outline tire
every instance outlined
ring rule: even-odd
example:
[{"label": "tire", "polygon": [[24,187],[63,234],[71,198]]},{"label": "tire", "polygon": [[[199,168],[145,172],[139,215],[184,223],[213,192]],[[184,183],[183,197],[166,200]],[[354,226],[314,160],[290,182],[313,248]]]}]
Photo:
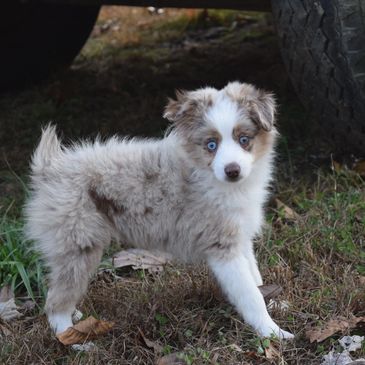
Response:
[{"label": "tire", "polygon": [[272,5],[274,21],[277,28],[283,60],[295,89],[302,102],[313,117],[317,120],[324,132],[323,136],[331,140],[335,151],[340,152],[353,153],[359,156],[365,156],[365,0],[273,0]]},{"label": "tire", "polygon": [[52,72],[62,67],[69,66],[86,41],[95,23],[100,7],[96,6],[67,5],[19,3],[15,1],[8,1],[2,7],[0,18],[0,45],[1,49],[0,66],[0,89],[5,90],[39,80],[47,76]]}]

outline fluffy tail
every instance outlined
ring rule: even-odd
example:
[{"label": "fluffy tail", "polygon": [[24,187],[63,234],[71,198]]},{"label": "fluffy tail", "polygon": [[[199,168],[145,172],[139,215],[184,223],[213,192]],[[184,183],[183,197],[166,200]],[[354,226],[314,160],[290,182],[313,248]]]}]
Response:
[{"label": "fluffy tail", "polygon": [[61,144],[57,137],[56,131],[56,127],[50,124],[45,127],[47,128],[42,129],[42,134],[40,142],[35,151],[32,157],[31,167],[33,175],[34,176],[40,175],[47,166],[50,166],[52,160],[58,156],[62,153],[62,149]]}]

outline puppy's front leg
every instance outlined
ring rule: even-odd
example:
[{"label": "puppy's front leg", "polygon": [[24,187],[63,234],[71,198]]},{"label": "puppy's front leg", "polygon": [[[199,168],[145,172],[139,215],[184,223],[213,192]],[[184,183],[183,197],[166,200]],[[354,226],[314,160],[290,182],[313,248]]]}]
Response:
[{"label": "puppy's front leg", "polygon": [[208,263],[231,303],[235,306],[237,311],[244,319],[244,320],[256,330],[260,336],[267,337],[274,335],[280,338],[289,339],[294,337],[292,334],[281,329],[272,319],[267,311],[263,297],[256,284],[251,272],[249,261],[242,252],[232,258],[228,259],[218,259],[212,257],[208,259]]},{"label": "puppy's front leg", "polygon": [[252,241],[249,241],[244,243],[243,252],[244,255],[247,259],[249,263],[250,271],[253,277],[256,284],[256,286],[262,286],[263,282],[261,274],[258,267],[257,261],[254,250],[253,243]]}]

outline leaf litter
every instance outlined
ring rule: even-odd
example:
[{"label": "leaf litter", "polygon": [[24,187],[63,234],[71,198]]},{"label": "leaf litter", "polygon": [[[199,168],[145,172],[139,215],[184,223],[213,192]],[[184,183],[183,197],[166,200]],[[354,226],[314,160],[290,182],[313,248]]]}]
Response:
[{"label": "leaf litter", "polygon": [[321,342],[325,340],[335,334],[339,332],[343,333],[350,330],[355,328],[361,325],[365,325],[365,316],[357,317],[353,316],[352,318],[338,317],[330,320],[322,326],[314,327],[316,328],[311,328],[306,331],[306,337],[309,339],[310,343],[317,342]]},{"label": "leaf litter", "polygon": [[123,250],[114,255],[112,260],[112,264],[114,268],[131,267],[136,270],[144,269],[151,273],[154,273],[163,271],[165,265],[172,261],[172,255],[165,252],[157,251],[148,251],[148,250],[132,248],[132,249]]},{"label": "leaf litter", "polygon": [[365,337],[363,336],[353,335],[355,336],[345,336],[338,340],[343,349],[348,351],[351,352],[356,351],[359,349],[361,349],[362,343],[363,342]]},{"label": "leaf litter", "polygon": [[284,218],[290,221],[296,221],[300,219],[300,215],[293,209],[288,206],[280,200],[277,197],[275,200],[276,208],[283,214]]},{"label": "leaf litter", "polygon": [[114,322],[110,322],[97,319],[90,315],[88,318],[67,329],[67,330],[61,333],[56,336],[61,343],[65,345],[71,345],[83,343],[92,339],[97,338],[105,334],[111,330],[114,325]]},{"label": "leaf litter", "polygon": [[273,299],[282,293],[283,289],[279,285],[273,284],[266,284],[268,285],[263,285],[259,286],[259,289],[264,298],[267,300]]},{"label": "leaf litter", "polygon": [[138,327],[137,327],[140,335],[143,340],[143,341],[147,347],[153,349],[155,353],[161,353],[163,352],[163,348],[161,345],[154,341],[149,340],[144,334],[142,330]]},{"label": "leaf litter", "polygon": [[15,303],[15,301],[14,294],[9,286],[4,286],[0,291],[0,318],[4,321],[10,321],[19,318],[23,315],[17,310],[21,308]]},{"label": "leaf litter", "polygon": [[323,361],[320,365],[365,365],[365,359],[361,358],[362,359],[353,360],[349,353],[359,350],[362,346],[362,342],[364,341],[364,336],[359,336],[355,335],[353,336],[345,336],[338,340],[341,346],[345,350],[340,353],[333,350],[331,350],[328,354],[323,356]]},{"label": "leaf litter", "polygon": [[180,353],[171,353],[173,354],[169,354],[162,357],[157,360],[156,365],[187,365],[187,362],[182,359]]}]

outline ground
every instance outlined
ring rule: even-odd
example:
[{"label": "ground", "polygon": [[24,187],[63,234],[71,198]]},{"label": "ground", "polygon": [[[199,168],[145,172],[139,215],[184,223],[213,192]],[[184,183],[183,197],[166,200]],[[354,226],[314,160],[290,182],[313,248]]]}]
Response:
[{"label": "ground", "polygon": [[[187,364],[320,364],[323,355],[338,347],[336,334],[320,343],[310,343],[304,334],[310,326],[321,326],[333,317],[365,316],[365,260],[364,247],[365,197],[364,180],[331,154],[331,149],[322,140],[315,122],[308,119],[295,95],[285,72],[269,15],[239,12],[170,10],[161,15],[152,15],[145,9],[104,7],[92,35],[83,50],[70,69],[55,75],[38,85],[0,95],[0,221],[0,285],[13,283],[18,303],[22,305],[30,294],[34,295],[38,305],[23,308],[24,317],[8,323],[0,322],[0,364],[153,364],[163,354],[179,352]],[[168,266],[162,274],[151,275],[146,272],[119,272],[120,279],[106,272],[95,276],[80,307],[84,313],[115,321],[115,327],[108,335],[95,341],[96,349],[91,352],[78,352],[62,345],[51,334],[41,309],[45,289],[41,266],[35,254],[26,250],[32,245],[21,237],[22,219],[21,208],[27,193],[29,159],[40,134],[40,127],[50,121],[56,123],[65,141],[85,137],[120,135],[161,136],[168,123],[160,117],[168,96],[173,96],[175,89],[192,89],[207,85],[220,87],[233,80],[250,82],[276,93],[280,108],[277,125],[281,133],[271,200],[267,207],[267,222],[262,236],[256,242],[259,263],[266,283],[278,283],[284,290],[276,300],[289,304],[287,309],[273,309],[272,316],[284,327],[297,335],[294,341],[281,344],[274,340],[262,341],[244,324],[221,294],[205,265],[196,267]],[[162,354],[143,340],[143,336],[161,347]],[[353,357],[365,357],[364,346]],[[278,206],[277,198],[293,211]],[[18,264],[13,266],[4,262],[10,258]],[[270,358],[268,347],[278,349]],[[361,333],[361,329],[355,329],[352,334]]]}]

